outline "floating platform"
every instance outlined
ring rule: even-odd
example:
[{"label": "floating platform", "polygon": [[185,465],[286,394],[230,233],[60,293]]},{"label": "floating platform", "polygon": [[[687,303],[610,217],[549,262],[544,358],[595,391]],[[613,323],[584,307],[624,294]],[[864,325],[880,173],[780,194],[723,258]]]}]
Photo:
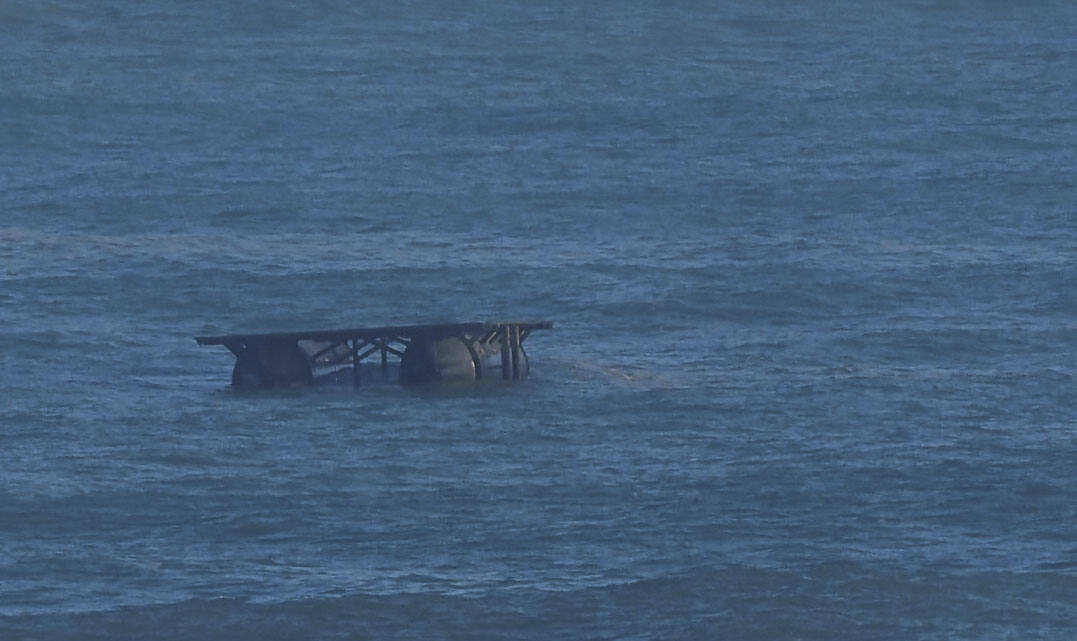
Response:
[{"label": "floating platform", "polygon": [[349,371],[352,385],[360,386],[363,361],[380,359],[380,368],[387,378],[391,360],[398,360],[399,380],[405,384],[489,379],[520,380],[529,376],[529,361],[522,342],[535,330],[553,328],[553,321],[498,321],[486,322],[456,323],[195,337],[199,345],[223,345],[236,356],[231,382],[234,386],[259,388],[307,386],[324,377],[338,378]]}]

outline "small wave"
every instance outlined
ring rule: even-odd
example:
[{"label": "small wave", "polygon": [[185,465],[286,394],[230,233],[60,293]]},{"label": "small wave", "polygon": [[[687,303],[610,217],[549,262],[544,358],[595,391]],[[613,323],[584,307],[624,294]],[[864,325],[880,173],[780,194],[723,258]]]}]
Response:
[{"label": "small wave", "polygon": [[614,385],[637,390],[675,389],[688,386],[687,382],[679,380],[673,375],[637,367],[603,364],[595,362],[577,361],[567,365],[573,378],[604,381]]}]

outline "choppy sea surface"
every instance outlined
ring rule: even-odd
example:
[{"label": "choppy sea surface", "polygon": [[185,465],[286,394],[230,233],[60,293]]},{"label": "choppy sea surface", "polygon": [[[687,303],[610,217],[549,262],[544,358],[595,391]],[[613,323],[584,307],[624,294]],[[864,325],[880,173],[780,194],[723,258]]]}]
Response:
[{"label": "choppy sea surface", "polygon": [[[1077,93],[1077,4],[952,1],[645,3],[54,2],[0,1],[0,639],[1073,639],[1077,631]],[[229,388],[230,353],[195,345],[194,335],[492,319],[551,319],[556,327],[527,338],[533,376],[520,384],[406,388],[390,385],[242,393]]]}]

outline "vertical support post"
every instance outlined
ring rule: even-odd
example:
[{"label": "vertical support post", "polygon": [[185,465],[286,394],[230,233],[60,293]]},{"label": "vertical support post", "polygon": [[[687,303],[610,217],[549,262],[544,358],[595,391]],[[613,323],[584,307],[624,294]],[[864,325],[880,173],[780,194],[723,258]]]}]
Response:
[{"label": "vertical support post", "polygon": [[384,373],[388,370],[388,357],[387,359],[388,349],[386,344],[383,339],[381,343],[381,347],[380,351],[381,357],[381,366]]},{"label": "vertical support post", "polygon": [[503,325],[500,330],[501,336],[501,364],[503,379],[509,380],[512,374],[511,365],[511,356],[510,352],[511,348],[510,335],[510,325]]},{"label": "vertical support post", "polygon": [[483,363],[476,346],[476,342],[470,335],[462,334],[459,337],[466,347],[473,362],[474,368],[475,379],[478,380],[483,378]]},{"label": "vertical support post", "polygon": [[512,376],[513,380],[518,380],[521,378],[520,373],[520,333],[519,326],[513,324],[510,331],[511,354],[512,370]]},{"label": "vertical support post", "polygon": [[359,388],[360,384],[360,363],[358,347],[359,348],[359,338],[354,338],[351,343],[353,362],[353,387]]}]

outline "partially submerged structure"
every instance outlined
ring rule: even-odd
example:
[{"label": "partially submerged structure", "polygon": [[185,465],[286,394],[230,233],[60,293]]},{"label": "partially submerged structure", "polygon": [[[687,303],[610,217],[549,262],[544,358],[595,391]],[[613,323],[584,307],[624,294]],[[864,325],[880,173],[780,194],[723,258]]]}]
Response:
[{"label": "partially submerged structure", "polygon": [[380,364],[381,372],[388,374],[391,361],[398,361],[399,381],[406,384],[445,381],[461,381],[488,378],[519,380],[527,377],[530,365],[522,344],[533,330],[553,328],[552,321],[496,321],[308,331],[195,337],[199,345],[224,345],[236,356],[231,383],[238,387],[283,387],[311,385],[318,376],[336,376],[349,371],[352,385],[360,386],[364,361],[368,359]]}]

